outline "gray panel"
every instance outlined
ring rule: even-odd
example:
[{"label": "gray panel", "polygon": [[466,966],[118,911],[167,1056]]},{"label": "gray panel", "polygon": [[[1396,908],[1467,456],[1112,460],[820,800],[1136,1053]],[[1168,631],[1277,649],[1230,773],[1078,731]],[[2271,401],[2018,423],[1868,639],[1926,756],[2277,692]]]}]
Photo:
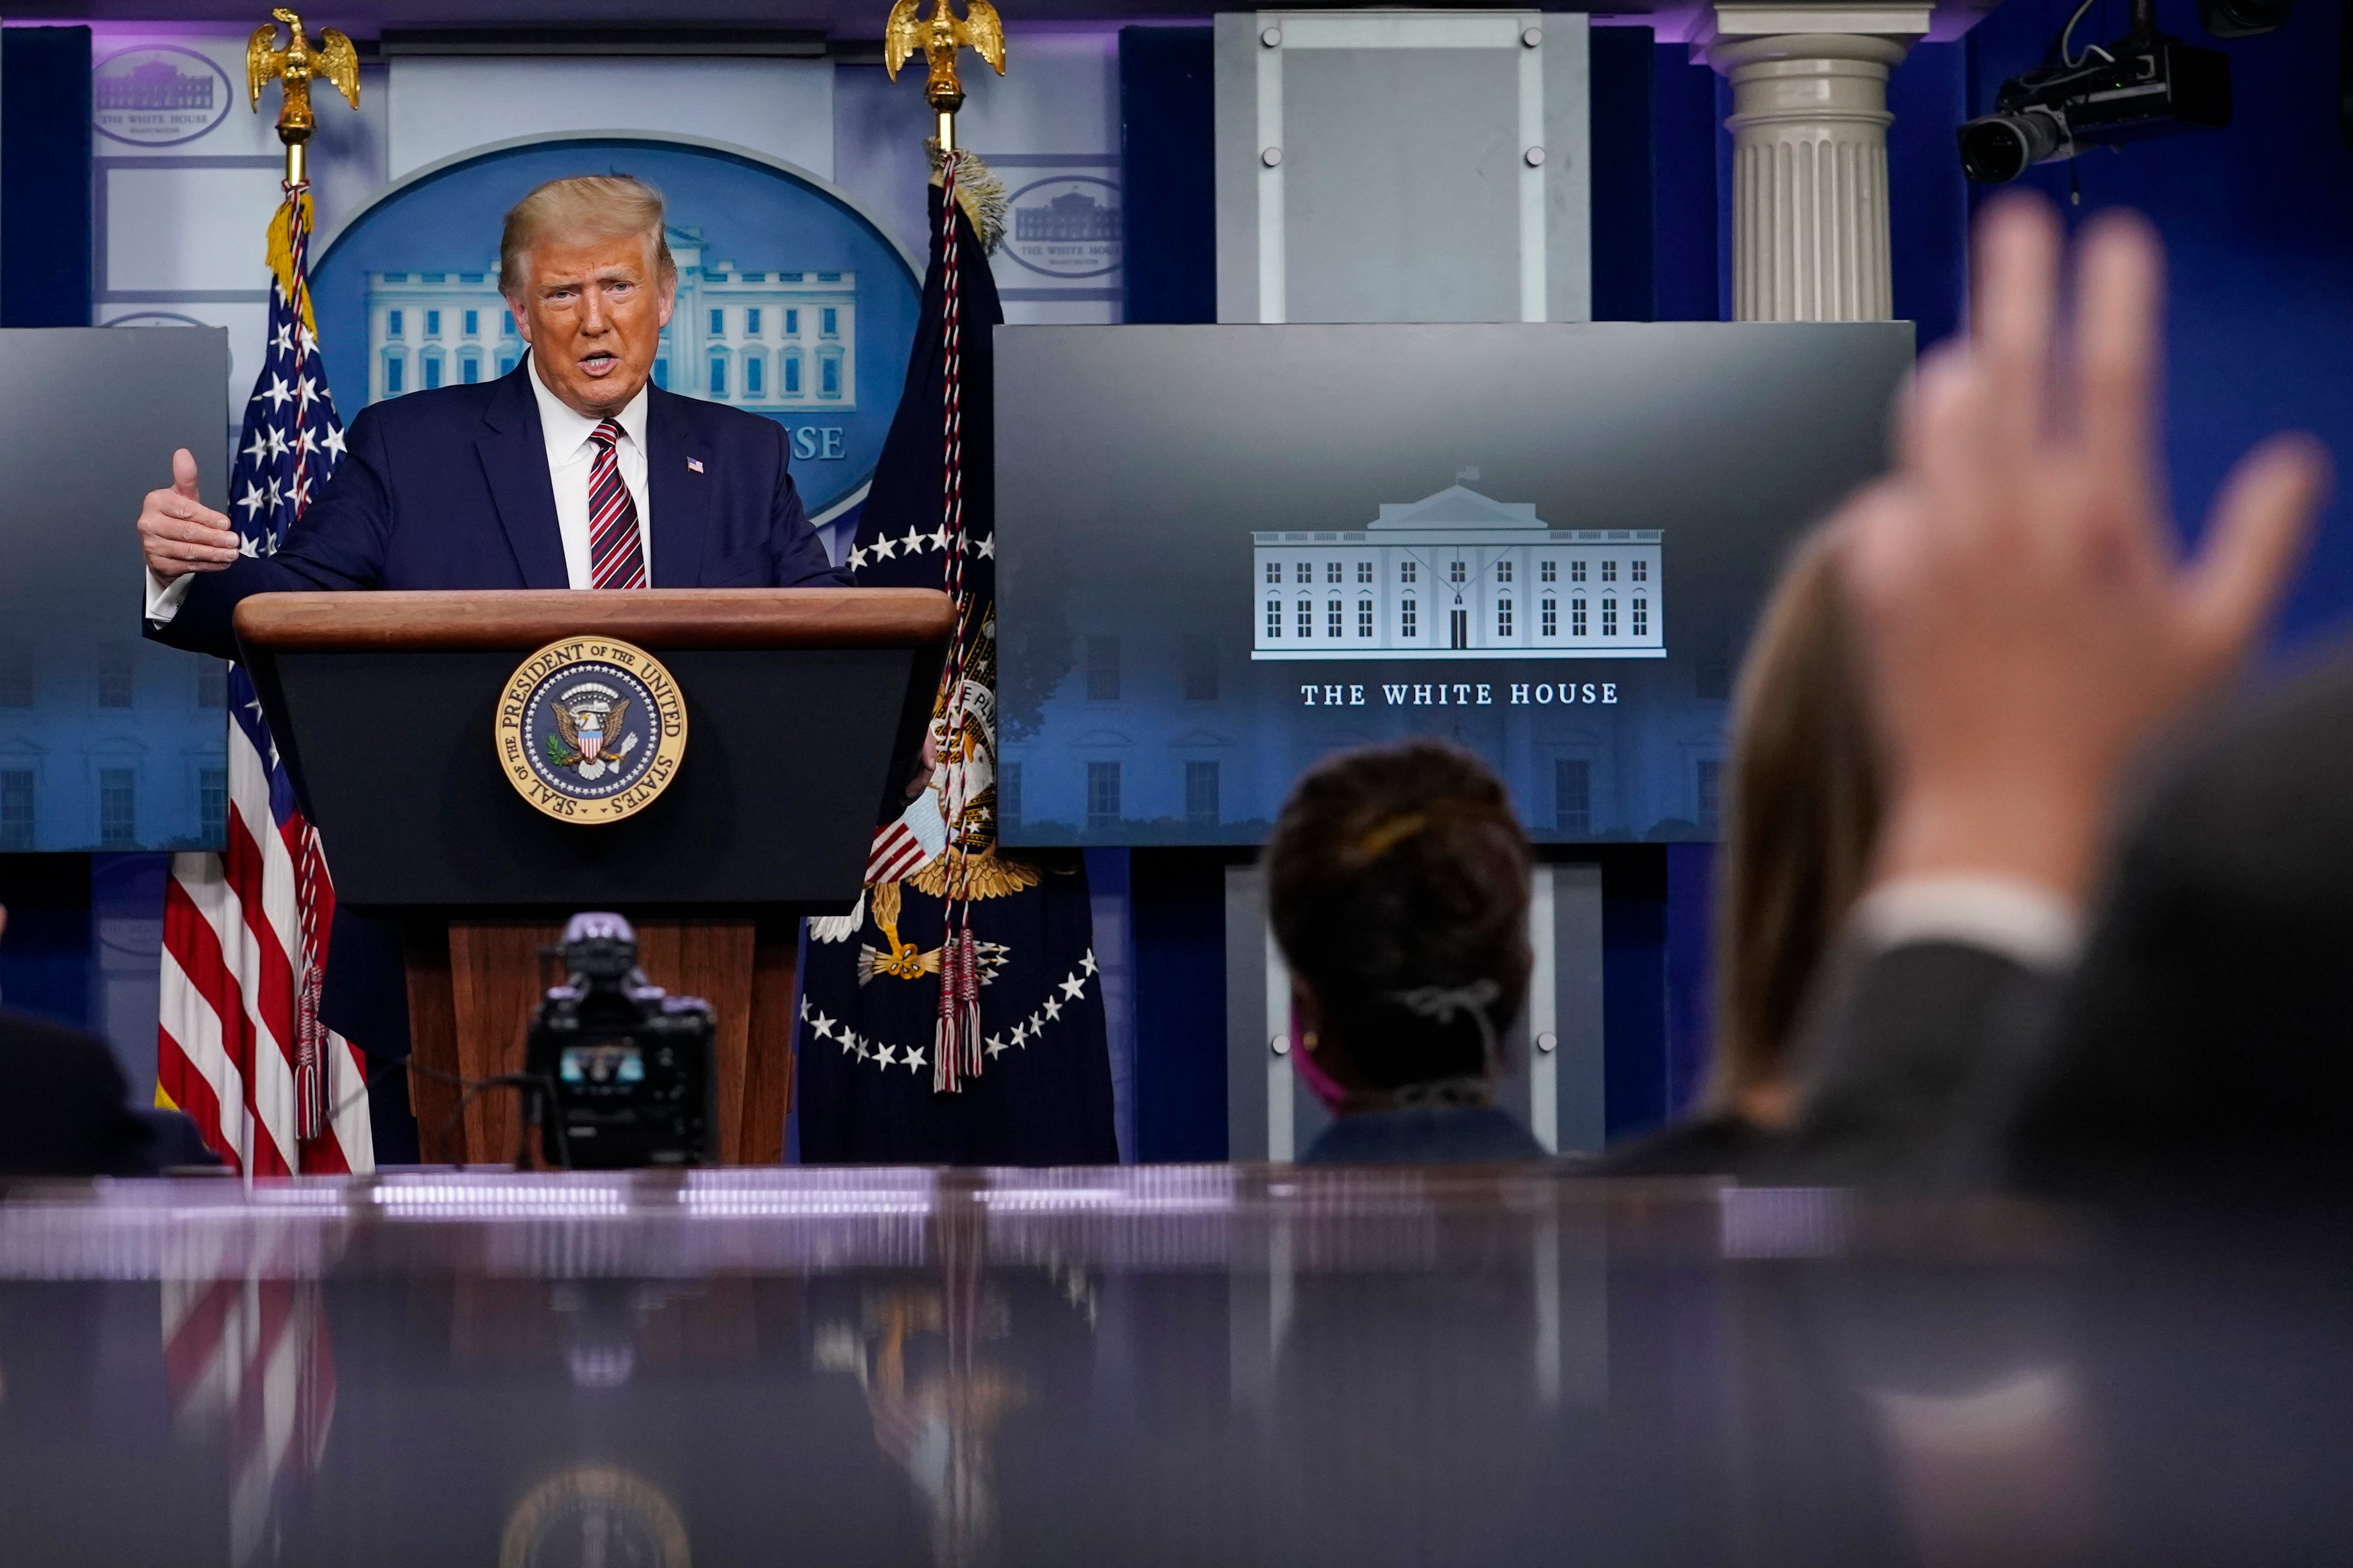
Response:
[{"label": "gray panel", "polygon": [[1555,940],[1559,1046],[1557,1053],[1558,1151],[1599,1152],[1606,1141],[1602,913],[1602,872],[1595,864],[1555,866]]},{"label": "gray panel", "polygon": [[[1262,864],[1227,868],[1225,931],[1227,956],[1229,1158],[1234,1160],[1289,1160],[1313,1142],[1332,1121],[1331,1114],[1293,1073],[1287,1055],[1272,1051],[1275,1036],[1290,1036],[1287,975],[1269,939],[1266,883]],[[1289,1147],[1279,1147],[1275,1136],[1286,1102],[1291,1110]]]},{"label": "gray panel", "polygon": [[1518,59],[1503,50],[1377,48],[1293,50],[1283,63],[1283,153],[1288,321],[1502,321],[1520,319]]},{"label": "gray panel", "polygon": [[1591,320],[1589,27],[1584,15],[1546,14],[1543,18],[1546,141],[1547,154],[1546,190],[1547,320],[1579,323]]},{"label": "gray panel", "polygon": [[[1557,1152],[1599,1150],[1604,1133],[1602,1012],[1601,881],[1599,868],[1588,863],[1538,867],[1538,877],[1550,877],[1553,906],[1553,1023],[1557,1043],[1552,1055]],[[1504,1039],[1505,1071],[1497,1089],[1498,1103],[1528,1124],[1535,1125],[1535,1051],[1530,1026],[1537,1000],[1532,989],[1529,1004],[1512,1023]],[[1532,981],[1540,980],[1546,967],[1540,962]]]},{"label": "gray panel", "polygon": [[1260,321],[1257,237],[1258,222],[1255,53],[1260,47],[1254,13],[1228,13],[1215,16],[1214,50],[1215,159],[1218,247],[1218,321],[1238,323]]},{"label": "gray panel", "polygon": [[1258,865],[1228,867],[1225,872],[1225,916],[1228,1074],[1228,1159],[1234,1161],[1259,1161],[1267,1157],[1267,1036],[1264,1025],[1266,896],[1264,873]]},{"label": "gray panel", "polygon": [[[1582,15],[1495,11],[1436,14],[1366,10],[1315,13],[1311,38],[1305,15],[1271,10],[1216,17],[1216,153],[1219,321],[1585,321],[1590,317],[1588,24]],[[1542,41],[1532,49],[1518,41],[1524,23],[1539,25]],[[1540,221],[1542,245],[1523,254],[1522,236]],[[1541,169],[1525,166],[1530,147],[1541,147]]]},{"label": "gray panel", "polygon": [[[170,482],[170,453],[180,446],[196,454],[206,503],[225,507],[228,461],[227,333],[220,328],[26,329],[0,332],[0,557],[9,563],[0,574],[0,773],[33,775],[32,847],[46,850],[205,847],[200,804],[206,774],[224,766],[227,714],[198,678],[219,663],[140,642],[142,569],[134,527],[144,492]],[[101,836],[108,819],[129,826],[129,837]]]}]

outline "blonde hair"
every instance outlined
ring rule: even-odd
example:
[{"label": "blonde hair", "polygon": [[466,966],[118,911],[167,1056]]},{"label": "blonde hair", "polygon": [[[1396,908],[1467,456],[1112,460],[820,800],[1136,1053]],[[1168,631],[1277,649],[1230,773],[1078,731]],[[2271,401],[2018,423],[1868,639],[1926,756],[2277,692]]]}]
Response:
[{"label": "blonde hair", "polygon": [[1735,691],[1725,824],[1717,890],[1715,1049],[1707,1102],[1717,1112],[1733,1111],[1743,1093],[1779,1079],[1813,979],[1865,881],[1884,805],[1882,763],[1861,684],[1853,627],[1842,597],[1835,537],[1824,531],[1808,538],[1792,557],[1763,610]]},{"label": "blonde hair", "polygon": [[661,193],[650,184],[628,174],[573,176],[543,183],[518,202],[505,216],[500,257],[500,289],[505,296],[518,295],[527,284],[522,259],[535,245],[555,236],[602,239],[645,234],[652,238],[657,273],[663,278],[672,277],[676,269],[664,234],[665,203]]}]

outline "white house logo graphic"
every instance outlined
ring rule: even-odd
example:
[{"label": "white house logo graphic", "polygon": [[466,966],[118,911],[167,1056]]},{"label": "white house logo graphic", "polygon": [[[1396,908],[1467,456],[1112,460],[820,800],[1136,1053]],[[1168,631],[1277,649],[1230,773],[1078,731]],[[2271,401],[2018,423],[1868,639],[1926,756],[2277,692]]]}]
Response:
[{"label": "white house logo graphic", "polygon": [[[677,306],[659,349],[653,379],[669,390],[772,415],[848,413],[856,410],[856,272],[744,270],[730,258],[704,265],[702,230],[672,226],[666,234],[678,270]],[[417,391],[491,379],[513,370],[525,348],[499,289],[495,266],[481,271],[368,272],[367,309],[370,336],[369,402]],[[812,426],[795,430],[797,458],[841,458],[841,429]]]},{"label": "white house logo graphic", "polygon": [[1556,529],[1536,517],[1532,503],[1500,502],[1457,484],[1415,503],[1381,505],[1378,519],[1359,531],[1255,531],[1253,660],[1663,658],[1662,530]]},{"label": "white house logo graphic", "polygon": [[1004,253],[1025,268],[1060,279],[1103,277],[1118,268],[1121,260],[1122,220],[1118,187],[1107,179],[1086,175],[1058,175],[1027,184],[1009,198],[1013,216]]},{"label": "white house logo graphic", "polygon": [[99,63],[93,72],[93,128],[115,141],[155,147],[186,142],[205,134],[228,114],[237,97],[226,73],[213,61],[192,50],[172,46],[128,48]]}]

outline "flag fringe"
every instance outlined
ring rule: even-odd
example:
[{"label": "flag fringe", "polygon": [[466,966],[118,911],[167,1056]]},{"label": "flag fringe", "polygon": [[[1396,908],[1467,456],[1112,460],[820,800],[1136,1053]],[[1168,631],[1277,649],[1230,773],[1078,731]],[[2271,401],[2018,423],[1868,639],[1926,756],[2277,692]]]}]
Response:
[{"label": "flag fringe", "polygon": [[[1009,197],[1002,182],[976,153],[961,149],[956,152],[957,166],[953,199],[964,209],[986,254],[993,255],[1002,241],[1009,215]],[[935,139],[925,142],[931,171],[931,184],[946,188],[944,174],[945,157]]]}]

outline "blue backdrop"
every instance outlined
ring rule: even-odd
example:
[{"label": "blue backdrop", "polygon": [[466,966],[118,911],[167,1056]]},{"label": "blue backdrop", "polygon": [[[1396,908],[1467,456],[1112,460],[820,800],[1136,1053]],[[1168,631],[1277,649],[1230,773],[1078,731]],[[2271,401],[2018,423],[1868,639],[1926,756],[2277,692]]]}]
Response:
[{"label": "blue backdrop", "polygon": [[[2158,24],[2195,46],[2222,50],[2231,61],[2235,118],[2228,130],[2191,132],[2031,170],[2022,184],[2047,191],[2073,223],[2110,205],[2142,211],[2161,231],[2169,257],[2168,436],[2174,500],[2185,537],[2193,537],[2231,465],[2257,439],[2291,426],[2316,433],[2345,465],[2353,443],[2353,163],[2337,123],[2342,9],[2302,5],[2277,34],[2221,42],[2204,35],[2189,0],[2159,0]],[[2281,649],[2304,655],[2337,639],[2353,597],[2353,510],[2342,479],[2282,619]],[[1987,112],[2000,81],[2037,64],[2073,8],[2061,0],[2009,0],[1968,36],[1968,103],[1971,113]],[[2126,0],[2101,0],[2077,29],[2075,44],[2116,38],[2128,24]]]}]

